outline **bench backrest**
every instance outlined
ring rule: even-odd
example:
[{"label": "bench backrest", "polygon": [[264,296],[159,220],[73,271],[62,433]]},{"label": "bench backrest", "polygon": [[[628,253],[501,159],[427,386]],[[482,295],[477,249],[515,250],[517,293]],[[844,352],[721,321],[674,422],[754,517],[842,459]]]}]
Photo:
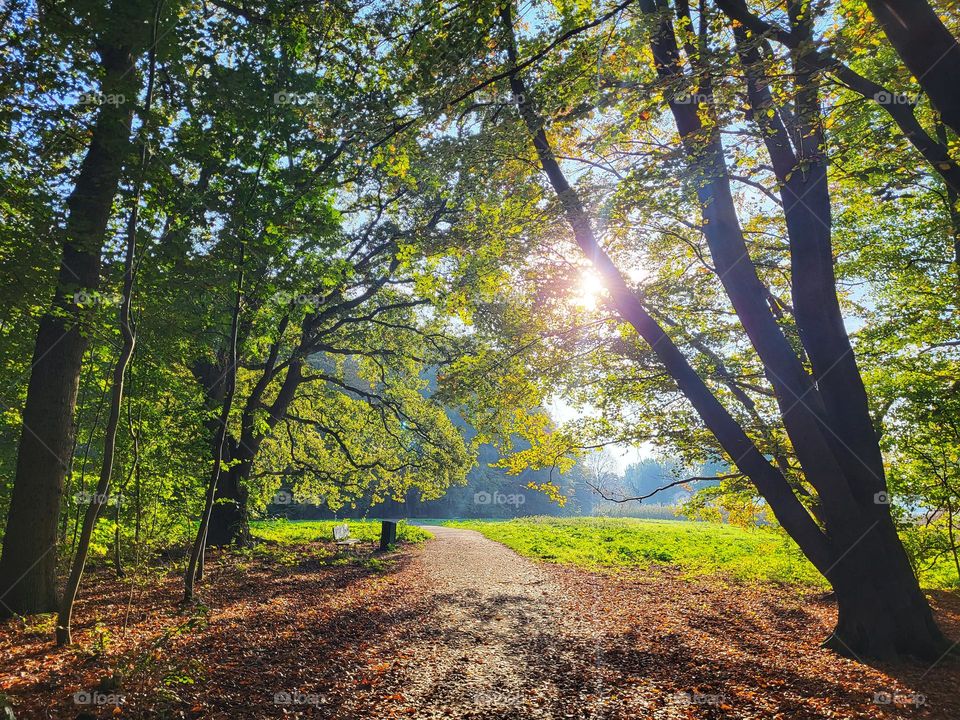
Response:
[{"label": "bench backrest", "polygon": [[333,536],[335,541],[342,541],[348,539],[349,535],[349,527],[346,523],[341,525],[335,525],[333,528]]}]

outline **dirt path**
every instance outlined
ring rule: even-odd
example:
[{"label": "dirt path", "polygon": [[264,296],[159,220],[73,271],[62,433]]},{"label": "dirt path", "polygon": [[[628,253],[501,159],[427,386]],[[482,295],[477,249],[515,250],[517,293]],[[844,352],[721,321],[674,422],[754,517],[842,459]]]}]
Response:
[{"label": "dirt path", "polygon": [[[474,531],[436,526],[426,527],[434,536],[394,578],[396,626],[377,640],[376,647],[382,657],[398,657],[377,680],[377,689],[341,706],[334,719],[410,717],[422,720],[461,718],[472,720],[528,720],[573,718],[600,720],[623,718],[623,701],[641,696],[645,690],[605,664],[603,600],[590,584],[563,585],[564,574],[556,568],[529,560]],[[658,719],[688,717],[681,707],[678,714],[658,714]],[[576,578],[590,577],[574,572]]]},{"label": "dirt path", "polygon": [[423,601],[434,608],[430,626],[415,629],[409,646],[417,655],[431,659],[430,670],[411,677],[404,691],[408,700],[422,709],[420,717],[443,716],[443,708],[455,706],[462,717],[480,716],[505,717],[517,714],[527,717],[549,716],[546,711],[557,703],[560,695],[552,682],[531,671],[531,666],[561,654],[563,645],[558,630],[565,603],[559,589],[541,567],[473,531],[441,527],[429,527],[435,538],[418,557],[412,572],[422,580]]}]

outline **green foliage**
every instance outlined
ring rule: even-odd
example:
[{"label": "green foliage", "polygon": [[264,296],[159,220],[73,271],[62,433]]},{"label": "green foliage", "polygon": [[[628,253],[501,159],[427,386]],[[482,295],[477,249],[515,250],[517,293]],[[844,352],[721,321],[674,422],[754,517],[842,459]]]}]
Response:
[{"label": "green foliage", "polygon": [[[405,99],[400,78],[385,61],[380,72],[356,72],[378,54],[394,20],[378,10],[365,15],[349,4],[336,9],[268,2],[257,9],[265,22],[248,22],[229,8],[165,2],[155,60],[162,69],[149,115],[142,110],[148,55],[137,53],[128,102],[139,105],[133,131],[150,147],[138,227],[139,249],[134,303],[138,346],[128,374],[111,498],[95,531],[91,557],[101,563],[117,551],[123,562],[134,562],[191,539],[212,464],[212,447],[226,371],[226,342],[241,250],[244,276],[237,399],[228,423],[229,469],[240,465],[251,512],[261,508],[283,481],[305,493],[324,495],[335,508],[363,497],[396,498],[415,488],[429,499],[462,482],[474,459],[443,407],[426,392],[425,374],[483,344],[464,325],[482,285],[489,290],[496,252],[465,253],[460,227],[476,225],[460,216],[472,184],[467,173],[456,179],[459,156],[448,137],[426,142],[390,130]],[[57,224],[74,170],[89,139],[72,127],[92,124],[95,108],[81,102],[65,108],[63,97],[97,89],[96,63],[91,63],[99,32],[112,26],[110,4],[95,2],[64,11],[42,28],[25,8],[4,19],[16,87],[32,88],[17,112],[4,110],[0,168],[9,184],[0,201],[16,220],[0,232],[0,269],[25,287],[0,310],[2,377],[9,390],[0,424],[0,468],[11,478],[36,320],[45,310],[59,263],[55,242],[33,243]],[[101,288],[83,301],[91,341],[78,392],[76,448],[62,503],[61,556],[68,557],[99,471],[104,411],[118,334],[115,302],[120,286],[119,247],[106,243]],[[124,173],[109,233],[123,232],[134,182],[132,161]],[[10,483],[0,483],[0,511],[8,502]],[[302,382],[292,382],[292,366],[302,367]]]},{"label": "green foliage", "polygon": [[[534,59],[521,70],[534,107],[545,119],[547,136],[602,239],[603,248],[710,389],[810,509],[819,503],[790,443],[768,375],[721,285],[702,231],[706,222],[694,192],[699,169],[682,155],[697,156],[703,136],[680,143],[667,101],[691,90],[656,74],[648,43],[650,24],[641,12],[619,14],[615,30],[602,25],[567,38],[560,49],[540,57],[539,52],[564,31],[598,15],[605,7],[598,3],[538,2],[517,11],[518,56]],[[545,181],[514,99],[492,98],[499,84],[471,93],[455,110],[431,120],[428,128],[463,140],[481,138],[501,163],[484,178],[498,200],[478,202],[476,214],[506,237],[519,227],[500,297],[475,313],[479,326],[494,328],[500,343],[455,365],[452,371],[488,438],[506,430],[530,444],[503,442],[505,467],[565,469],[585,449],[613,443],[646,446],[686,467],[722,462],[737,476],[736,458],[727,457],[650,350],[615,314],[602,286],[584,303],[585,262]],[[859,95],[824,72],[817,90],[829,168],[833,252],[836,258],[837,291],[878,426],[883,426],[884,460],[902,532],[923,526],[924,542],[909,542],[915,565],[956,563],[957,516],[955,377],[960,376],[957,311],[959,211],[941,176],[916,151],[876,99]],[[780,328],[804,364],[809,365],[794,318],[790,250],[778,185],[764,141],[764,119],[776,115],[775,109],[750,107],[728,19],[709,5],[676,22],[702,70],[686,77],[711,80],[716,107],[699,104],[701,123],[724,132],[724,158],[747,248]],[[871,80],[916,99],[911,108],[919,124],[956,159],[959,148],[861,1],[820,7],[812,25],[816,43]],[[457,47],[479,49],[474,60],[483,72],[465,72],[461,56],[430,55],[435,64],[446,62],[444,89],[428,88],[423,94],[447,96],[506,69],[504,33],[485,4],[441,15],[422,4],[427,30],[415,33],[421,45],[457,37]],[[745,477],[732,477],[704,489],[684,509],[697,517],[730,520],[746,526],[771,519],[769,509]],[[775,107],[792,107],[798,98],[791,52],[773,41],[761,53]],[[543,406],[560,396],[575,418],[553,428],[499,406]],[[946,9],[941,15],[954,32],[960,27],[957,13]],[[489,367],[501,368],[504,385],[483,376]],[[527,206],[514,216],[513,202]]]}]

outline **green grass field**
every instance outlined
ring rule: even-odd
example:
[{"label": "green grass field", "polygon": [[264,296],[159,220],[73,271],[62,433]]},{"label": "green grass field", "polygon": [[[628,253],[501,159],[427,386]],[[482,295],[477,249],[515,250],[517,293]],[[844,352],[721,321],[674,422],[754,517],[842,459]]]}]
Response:
[{"label": "green grass field", "polygon": [[[251,532],[255,537],[283,545],[304,544],[317,541],[332,541],[334,525],[347,524],[350,529],[350,536],[366,542],[379,542],[381,527],[380,521],[365,520],[309,521],[266,520],[251,522]],[[398,542],[422,542],[432,536],[428,531],[401,521],[398,530]]]},{"label": "green grass field", "polygon": [[[570,564],[590,568],[644,567],[653,564],[673,565],[692,575],[719,574],[737,581],[769,581],[827,588],[827,583],[800,552],[796,545],[782,532],[767,528],[746,529],[735,526],[715,523],[627,518],[569,518],[531,517],[504,521],[467,520],[445,522],[451,526],[473,529],[525,556],[549,562]],[[923,588],[956,590],[959,584],[952,560],[945,555],[935,563],[917,570]]]},{"label": "green grass field", "polygon": [[[620,518],[571,518],[531,517],[511,520],[414,520],[419,524],[440,524],[475,530],[525,556],[548,562],[591,568],[641,568],[656,564],[678,567],[688,575],[720,575],[739,582],[774,582],[826,588],[826,583],[785,534],[769,528],[746,529],[726,524],[672,520]],[[360,520],[322,521],[265,520],[251,522],[253,536],[283,547],[332,540],[333,525],[347,522],[352,536],[370,544],[379,541],[381,522]],[[956,589],[956,574],[948,561],[920,571],[921,584],[928,588]],[[401,522],[398,531],[399,542],[420,543],[432,537],[429,532],[415,524]]]},{"label": "green grass field", "polygon": [[824,586],[825,582],[789,539],[770,529],[745,529],[729,525],[683,521],[598,518],[557,518],[534,517],[505,521],[451,521],[448,525],[475,530],[525,556],[554,563],[566,563],[588,568],[617,567],[644,567],[654,564],[679,566],[683,571],[692,575],[719,574],[738,581],[762,581]]}]

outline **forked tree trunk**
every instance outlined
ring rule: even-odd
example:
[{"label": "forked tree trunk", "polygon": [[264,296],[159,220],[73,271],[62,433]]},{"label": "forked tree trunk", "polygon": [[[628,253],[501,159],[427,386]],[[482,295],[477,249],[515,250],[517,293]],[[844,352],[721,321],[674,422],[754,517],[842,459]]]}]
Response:
[{"label": "forked tree trunk", "polygon": [[756,123],[767,149],[779,185],[790,248],[792,286],[797,325],[817,383],[815,392],[823,398],[827,439],[842,471],[836,478],[810,478],[812,484],[822,488],[838,480],[852,489],[853,504],[836,500],[822,520],[839,554],[828,577],[836,589],[840,619],[828,645],[845,654],[884,657],[906,654],[934,656],[943,651],[943,639],[919,587],[887,507],[876,500],[886,492],[882,456],[869,412],[865,388],[843,323],[833,269],[831,206],[819,95],[819,81],[814,62],[813,19],[794,6],[790,9],[791,36],[797,40],[790,45],[796,102],[790,124],[784,122],[772,95],[756,39],[750,38],[741,25],[732,27],[745,75],[750,109],[748,119]]},{"label": "forked tree trunk", "polygon": [[[278,328],[277,341],[272,348],[263,373],[248,397],[241,415],[240,440],[228,439],[229,456],[235,463],[227,474],[220,474],[206,539],[206,546],[224,546],[232,544],[248,547],[252,542],[249,526],[248,495],[246,484],[263,441],[289,409],[304,378],[302,372],[304,360],[297,351],[289,358],[277,396],[267,408],[267,417],[257,423],[257,413],[263,405],[263,395],[272,380],[279,376],[276,369],[281,340],[288,323],[286,316]],[[300,337],[305,338],[310,333],[303,331]]]},{"label": "forked tree trunk", "polygon": [[[102,45],[99,49],[100,64],[104,71],[101,92],[112,99],[123,98],[124,102],[104,102],[99,109],[89,146],[67,204],[68,214],[56,290],[50,311],[40,319],[28,384],[11,503],[9,507],[0,566],[0,615],[48,612],[56,609],[57,527],[65,476],[70,463],[75,429],[74,416],[82,357],[88,345],[88,334],[80,327],[87,312],[81,305],[96,302],[100,283],[101,251],[124,160],[130,146],[130,128],[137,85],[131,46]],[[128,35],[141,32],[137,26]]]}]

